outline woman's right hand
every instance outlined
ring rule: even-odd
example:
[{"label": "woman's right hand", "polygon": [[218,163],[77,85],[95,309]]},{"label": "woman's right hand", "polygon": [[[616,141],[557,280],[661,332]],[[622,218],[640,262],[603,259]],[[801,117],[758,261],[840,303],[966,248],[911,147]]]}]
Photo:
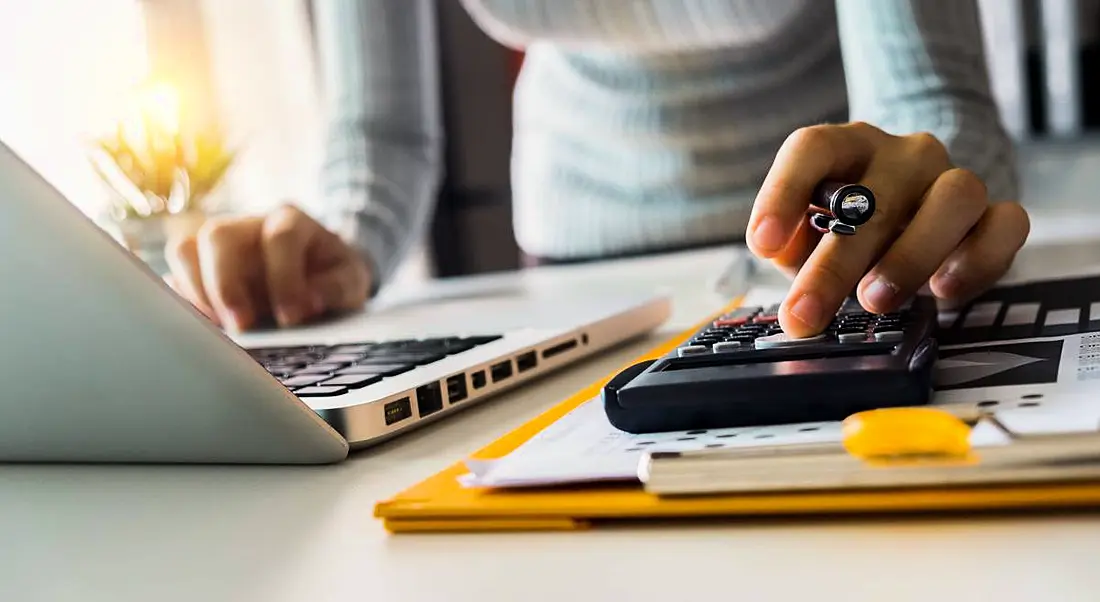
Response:
[{"label": "woman's right hand", "polygon": [[196,234],[171,241],[166,255],[172,273],[166,278],[173,289],[221,327],[239,331],[252,329],[272,318],[282,327],[302,324],[327,313],[359,310],[365,305],[371,286],[371,275],[366,261],[350,245],[295,207],[287,205],[265,216],[216,219],[203,224]]}]

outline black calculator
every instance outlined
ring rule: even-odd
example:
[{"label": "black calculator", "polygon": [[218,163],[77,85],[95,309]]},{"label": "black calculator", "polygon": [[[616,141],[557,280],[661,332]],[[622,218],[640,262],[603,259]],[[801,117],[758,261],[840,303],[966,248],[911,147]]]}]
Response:
[{"label": "black calculator", "polygon": [[856,298],[847,299],[823,334],[801,339],[786,336],[778,326],[777,307],[743,307],[721,316],[664,357],[639,363],[623,371],[606,384],[601,394],[608,419],[616,428],[633,434],[842,420],[853,413],[870,409],[928,404],[932,391],[932,371],[938,351],[936,338],[937,308],[933,297],[919,295],[895,313],[873,314],[864,310]]}]

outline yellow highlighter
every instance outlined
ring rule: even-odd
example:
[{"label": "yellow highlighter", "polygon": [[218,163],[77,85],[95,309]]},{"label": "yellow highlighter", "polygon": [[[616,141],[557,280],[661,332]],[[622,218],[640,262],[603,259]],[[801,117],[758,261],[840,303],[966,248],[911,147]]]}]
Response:
[{"label": "yellow highlighter", "polygon": [[937,460],[952,461],[969,459],[971,450],[969,425],[951,413],[939,409],[924,407],[914,408],[890,408],[860,412],[849,417],[842,424],[843,447],[852,457],[870,462],[885,463],[912,460]]},{"label": "yellow highlighter", "polygon": [[1100,434],[1082,434],[1017,437],[990,415],[981,418],[1004,432],[1010,443],[976,448],[971,445],[971,426],[950,412],[930,407],[880,409],[853,414],[843,422],[841,442],[734,449],[730,448],[679,452],[651,452],[639,464],[639,476],[648,492],[663,496],[827,490],[910,488],[1051,481],[1056,480],[1100,480]]}]

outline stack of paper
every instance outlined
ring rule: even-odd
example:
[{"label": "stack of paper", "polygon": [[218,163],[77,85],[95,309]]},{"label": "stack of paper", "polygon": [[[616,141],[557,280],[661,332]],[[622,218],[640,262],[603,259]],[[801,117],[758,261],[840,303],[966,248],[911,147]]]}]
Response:
[{"label": "stack of paper", "polygon": [[[995,292],[966,309],[943,316],[943,345],[935,377],[938,386],[932,403],[970,420],[990,411],[1013,432],[1026,435],[1097,431],[1100,427],[1100,399],[1094,381],[1100,374],[1100,278],[1095,277],[1073,282],[1055,280],[1048,285],[1029,283]],[[636,481],[639,463],[646,451],[682,451],[706,448],[840,443],[840,422],[834,422],[634,435],[617,430],[607,419],[599,398],[584,403],[502,459],[466,461],[470,472],[459,479],[468,487],[522,487],[614,481]],[[973,446],[1007,444],[1002,435],[980,424],[972,432]],[[746,299],[746,304],[761,305],[780,299],[783,291],[756,289]],[[1013,338],[1007,335],[1024,325],[1036,336]],[[985,334],[979,340],[967,334],[972,328]]]}]

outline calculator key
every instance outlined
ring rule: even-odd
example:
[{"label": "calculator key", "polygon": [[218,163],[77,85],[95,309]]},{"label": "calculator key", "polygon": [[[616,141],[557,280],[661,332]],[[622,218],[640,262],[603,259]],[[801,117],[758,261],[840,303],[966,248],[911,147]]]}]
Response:
[{"label": "calculator key", "polygon": [[738,326],[744,324],[754,316],[761,311],[761,307],[745,307],[726,314],[717,319],[713,324],[716,327],[721,327]]},{"label": "calculator key", "polygon": [[680,347],[677,351],[679,357],[704,354],[709,353],[710,349],[708,347],[697,345],[690,345],[688,346]]},{"label": "calculator key", "polygon": [[292,391],[296,396],[303,397],[326,397],[337,396],[348,392],[347,387],[335,386],[313,386],[299,389]]},{"label": "calculator key", "polygon": [[850,343],[858,343],[866,341],[869,338],[865,332],[847,332],[838,334],[837,337],[838,342],[847,344]]},{"label": "calculator key", "polygon": [[836,314],[841,315],[846,315],[858,313],[863,313],[864,311],[857,298],[853,297],[848,297]]},{"label": "calculator key", "polygon": [[762,337],[755,339],[755,348],[762,349],[799,346],[821,342],[827,339],[826,334],[819,334],[811,337],[797,338],[791,337],[785,333],[771,335]]},{"label": "calculator key", "polygon": [[712,349],[714,353],[722,353],[736,351],[743,349],[742,343],[738,341],[723,341],[725,342],[720,342],[713,345]]},{"label": "calculator key", "polygon": [[895,330],[890,330],[886,331],[874,332],[874,339],[879,342],[899,342],[903,340],[905,334],[901,331]]}]

